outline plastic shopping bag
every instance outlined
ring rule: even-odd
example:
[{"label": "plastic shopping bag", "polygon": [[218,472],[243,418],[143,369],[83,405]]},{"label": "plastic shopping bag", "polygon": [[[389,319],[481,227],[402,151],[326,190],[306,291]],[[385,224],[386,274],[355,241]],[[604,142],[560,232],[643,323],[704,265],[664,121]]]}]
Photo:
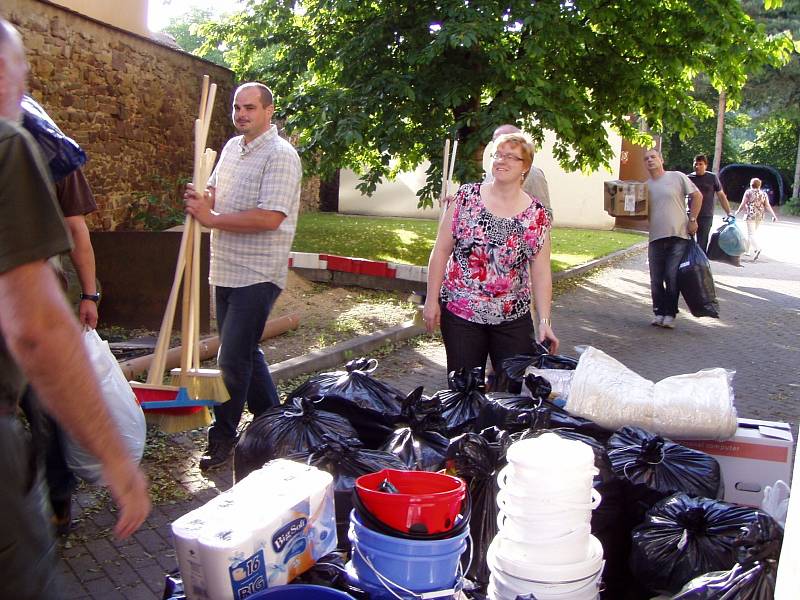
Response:
[{"label": "plastic shopping bag", "polygon": [[709,261],[705,254],[693,238],[689,243],[685,254],[679,266],[678,275],[678,283],[679,289],[685,301],[693,316],[698,317],[708,317],[719,318],[719,305],[716,297],[713,278]]},{"label": "plastic shopping bag", "polygon": [[[144,449],[146,433],[145,417],[128,382],[125,377],[107,343],[101,339],[95,330],[89,330],[83,334],[84,344],[100,385],[102,396],[110,416],[120,433],[125,447],[133,460],[137,463],[141,460]],[[67,435],[64,442],[64,452],[66,463],[70,470],[79,477],[89,483],[100,483],[102,476],[102,466],[99,460]]]},{"label": "plastic shopping bag", "polygon": [[86,154],[75,141],[64,134],[39,104],[27,95],[22,98],[21,105],[25,127],[37,141],[38,145],[47,161],[54,181],[58,182],[72,172],[85,164],[87,160]]},{"label": "plastic shopping bag", "polygon": [[747,248],[747,240],[745,235],[736,223],[735,218],[728,217],[724,225],[718,229],[719,237],[718,242],[720,247],[726,254],[736,257],[740,256],[746,252]]}]

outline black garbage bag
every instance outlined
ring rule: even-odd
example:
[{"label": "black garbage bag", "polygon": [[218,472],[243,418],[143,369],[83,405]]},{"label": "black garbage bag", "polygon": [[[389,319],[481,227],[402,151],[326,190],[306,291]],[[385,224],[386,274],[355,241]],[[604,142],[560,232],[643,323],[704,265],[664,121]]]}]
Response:
[{"label": "black garbage bag", "polygon": [[65,135],[39,104],[29,96],[25,95],[22,100],[21,105],[23,113],[23,124],[25,128],[36,140],[49,167],[53,180],[57,182],[85,164],[87,160],[86,154],[74,140]]},{"label": "black garbage bag", "polygon": [[[613,432],[603,428],[594,422],[584,418],[573,415],[548,400],[508,394],[490,393],[487,397],[488,402],[481,412],[477,422],[477,429],[483,429],[489,427],[495,427],[512,432],[519,432],[532,428],[544,428],[548,429],[565,428],[590,437],[602,443],[606,442]],[[543,414],[532,414],[536,409],[546,409],[548,422],[542,423]],[[529,379],[540,379],[530,375],[525,378],[527,383]]]},{"label": "black garbage bag", "polygon": [[431,471],[436,471],[441,468],[445,460],[449,439],[445,436],[446,424],[442,415],[442,402],[437,398],[423,396],[423,388],[420,386],[410,393],[404,402],[403,413],[407,426],[396,429],[380,449],[395,455],[403,462],[405,469]]},{"label": "black garbage bag", "polygon": [[476,367],[472,369],[459,369],[450,373],[448,377],[449,389],[436,392],[433,397],[442,403],[442,416],[446,423],[446,436],[451,437],[474,430],[479,414],[487,402],[485,394],[484,367]]},{"label": "black garbage bag", "polygon": [[577,359],[563,355],[550,354],[546,346],[534,341],[531,352],[515,355],[504,360],[499,372],[495,374],[496,381],[491,391],[519,394],[522,388],[522,384],[526,370],[530,367],[545,369],[563,369],[574,370],[577,366]]},{"label": "black garbage bag", "polygon": [[741,266],[739,256],[732,256],[726,253],[720,248],[719,241],[719,231],[718,231],[711,234],[708,247],[707,254],[708,259],[713,261],[724,262],[738,267]]},{"label": "black garbage bag", "polygon": [[737,563],[731,570],[707,573],[690,581],[672,600],[723,600],[727,599],[748,600],[772,600],[774,596],[778,561],[780,557],[782,541],[782,532],[776,521],[764,514],[759,514],[754,522],[745,527],[734,542],[737,549]]},{"label": "black garbage bag", "polygon": [[185,592],[181,576],[179,570],[176,568],[165,575],[165,587],[162,596],[162,600],[186,600]]},{"label": "black garbage bag", "polygon": [[679,266],[678,275],[678,287],[690,311],[694,317],[708,317],[719,318],[719,304],[716,298],[714,283],[709,261],[704,252],[693,238],[688,245],[684,256]]},{"label": "black garbage bag", "polygon": [[738,553],[737,540],[742,530],[762,518],[772,519],[766,513],[754,508],[746,507],[708,498],[692,497],[684,493],[676,493],[659,502],[648,511],[645,521],[632,531],[631,570],[638,581],[653,592],[677,593],[684,585],[697,576],[713,571],[730,570],[737,562]]},{"label": "black garbage bag", "polygon": [[[447,470],[466,481],[472,502],[472,509],[469,527],[472,540],[472,562],[466,574],[468,578],[482,586],[488,585],[490,572],[486,562],[488,548],[498,531],[497,522],[498,510],[496,473],[505,463],[505,456],[509,439],[505,436],[496,437],[490,433],[488,437],[494,437],[496,441],[491,441],[480,434],[469,432],[452,439],[447,452]],[[462,561],[467,562],[468,556],[464,555]]]},{"label": "black garbage bag", "polygon": [[607,444],[608,454],[615,472],[623,482],[625,496],[628,506],[626,513],[630,518],[630,525],[636,525],[651,506],[660,500],[676,492],[709,498],[722,498],[723,487],[719,465],[712,456],[684,446],[640,428],[628,426],[619,430],[610,437]]},{"label": "black garbage bag", "polygon": [[323,434],[324,442],[319,446],[308,451],[289,455],[285,458],[310,464],[333,474],[334,499],[337,529],[338,548],[349,552],[350,545],[347,535],[350,519],[350,513],[353,508],[352,495],[356,479],[363,475],[386,469],[406,469],[405,464],[396,455],[386,452],[364,448],[358,439],[341,439]]},{"label": "black garbage bag", "polygon": [[292,392],[289,397],[319,398],[318,408],[346,417],[357,431],[359,438],[367,448],[377,448],[385,441],[402,419],[403,400],[407,396],[392,386],[376,379],[371,375],[377,367],[377,360],[362,357],[348,362],[345,366],[345,371],[323,373],[311,378]]},{"label": "black garbage bag", "polygon": [[284,458],[294,453],[309,452],[323,444],[327,437],[344,440],[357,437],[357,433],[345,417],[320,410],[312,398],[295,398],[287,404],[267,410],[249,424],[241,435],[234,449],[234,482],[239,481],[251,472],[260,468],[267,462],[276,458]]}]

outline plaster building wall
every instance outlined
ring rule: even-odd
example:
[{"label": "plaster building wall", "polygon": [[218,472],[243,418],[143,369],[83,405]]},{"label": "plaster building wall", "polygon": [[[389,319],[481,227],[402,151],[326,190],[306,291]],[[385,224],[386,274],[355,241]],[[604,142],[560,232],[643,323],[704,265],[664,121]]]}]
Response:
[{"label": "plaster building wall", "polygon": [[122,29],[144,36],[150,35],[147,23],[149,0],[50,0],[55,4],[63,6],[74,11]]},{"label": "plaster building wall", "polygon": [[[602,169],[589,173],[563,171],[552,153],[556,135],[548,130],[542,147],[535,153],[534,164],[544,170],[548,182],[550,197],[556,224],[561,227],[575,227],[609,229],[614,228],[615,220],[603,210],[603,182],[617,178],[622,146],[621,138],[609,129],[607,133],[610,145],[614,150],[611,169]],[[413,172],[402,173],[393,181],[383,181],[371,197],[363,196],[355,187],[358,182],[358,176],[350,170],[343,170],[341,176],[339,210],[344,213],[425,218],[436,218],[439,213],[438,209],[417,209],[416,190],[424,186],[427,162]]]}]

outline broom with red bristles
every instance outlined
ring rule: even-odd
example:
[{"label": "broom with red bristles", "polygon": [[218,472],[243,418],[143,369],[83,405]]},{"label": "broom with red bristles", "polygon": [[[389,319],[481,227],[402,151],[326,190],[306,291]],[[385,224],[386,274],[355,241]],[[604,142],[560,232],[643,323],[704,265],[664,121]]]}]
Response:
[{"label": "broom with red bristles", "polygon": [[[211,422],[208,407],[230,399],[219,370],[199,369],[200,259],[200,224],[187,214],[181,240],[173,283],[167,303],[153,357],[145,383],[129,382],[150,421],[166,432],[182,431],[207,425]],[[213,168],[216,152],[205,148],[216,91],[216,84],[209,85],[209,77],[204,75],[203,80],[199,113],[194,129],[194,158],[193,183],[196,190],[204,190]],[[182,340],[181,368],[173,371],[171,385],[163,384],[166,359],[181,284],[183,285]]]}]

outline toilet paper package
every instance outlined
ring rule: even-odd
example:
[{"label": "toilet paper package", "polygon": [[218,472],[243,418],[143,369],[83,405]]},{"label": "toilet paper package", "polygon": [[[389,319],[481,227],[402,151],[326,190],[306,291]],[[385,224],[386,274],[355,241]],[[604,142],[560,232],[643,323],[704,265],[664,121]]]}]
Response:
[{"label": "toilet paper package", "polygon": [[253,472],[229,490],[173,522],[172,529],[177,558],[187,597],[191,600],[239,600],[271,587],[287,583],[312,566],[321,557],[334,550],[337,544],[331,475],[312,466],[281,459],[266,464],[263,468]]}]

